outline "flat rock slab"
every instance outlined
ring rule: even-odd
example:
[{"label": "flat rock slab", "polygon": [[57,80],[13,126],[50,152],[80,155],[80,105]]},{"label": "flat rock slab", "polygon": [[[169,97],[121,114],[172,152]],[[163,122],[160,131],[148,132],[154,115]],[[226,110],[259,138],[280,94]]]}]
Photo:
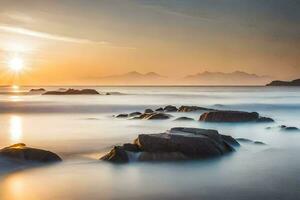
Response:
[{"label": "flat rock slab", "polygon": [[258,113],[257,112],[253,112],[235,111],[210,111],[212,112],[207,112],[202,114],[200,117],[199,121],[212,122],[273,122],[274,120],[270,118],[264,117],[260,117]]},{"label": "flat rock slab", "polygon": [[231,152],[235,151],[234,146],[239,146],[239,144],[233,137],[219,134],[216,130],[192,128],[185,128],[177,127],[163,133],[153,134],[141,134],[134,140],[133,144],[125,144],[122,146],[116,146],[107,154],[99,159],[116,163],[126,163],[130,161],[132,157],[136,157],[136,161],[158,161],[181,160],[201,159],[221,156]]}]

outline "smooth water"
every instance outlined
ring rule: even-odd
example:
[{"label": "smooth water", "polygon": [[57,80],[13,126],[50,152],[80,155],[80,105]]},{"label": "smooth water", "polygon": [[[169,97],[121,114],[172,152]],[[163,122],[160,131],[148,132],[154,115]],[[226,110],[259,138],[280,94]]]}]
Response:
[{"label": "smooth water", "polygon": [[[300,88],[262,87],[89,87],[105,92],[120,92],[121,94],[109,95],[49,96],[26,93],[31,87],[16,88],[0,87],[0,147],[20,142],[24,142],[29,146],[46,149],[56,152],[65,160],[61,163],[47,166],[21,170],[13,172],[9,164],[0,166],[0,200],[7,200],[28,199],[32,200],[105,199],[294,199],[300,198],[300,150],[300,132],[287,132],[279,129],[278,125],[300,126]],[[245,144],[236,152],[219,159],[189,162],[151,163],[131,163],[127,165],[114,165],[97,160],[114,145],[132,141],[139,133],[158,133],[177,126],[207,128],[217,129],[220,133],[265,142],[264,146],[249,144]],[[175,117],[169,120],[155,121],[116,119],[111,116],[116,114],[137,111],[142,111],[147,108],[156,108],[170,104],[178,106],[183,105],[194,105],[228,110],[258,111],[261,115],[274,118],[276,123],[245,123],[241,124],[221,123],[204,123],[197,120],[201,113],[172,113]],[[182,116],[193,117],[195,121],[173,121],[176,116]],[[45,88],[49,90],[57,88]]]}]

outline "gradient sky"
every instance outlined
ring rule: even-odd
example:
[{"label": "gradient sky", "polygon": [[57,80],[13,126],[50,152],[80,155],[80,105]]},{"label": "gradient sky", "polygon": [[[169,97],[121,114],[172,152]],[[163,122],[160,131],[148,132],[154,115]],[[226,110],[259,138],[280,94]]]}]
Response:
[{"label": "gradient sky", "polygon": [[7,68],[7,62],[14,57],[21,57],[24,61],[26,69],[18,75],[18,82],[24,84],[75,84],[88,83],[98,77],[124,73],[135,70],[143,73],[153,71],[171,77],[179,77],[205,71],[213,71],[230,72],[238,70],[264,75],[270,75],[276,78],[285,79],[300,78],[300,0],[294,0],[160,0],[21,0],[0,0],[0,84],[9,84],[17,77]]}]

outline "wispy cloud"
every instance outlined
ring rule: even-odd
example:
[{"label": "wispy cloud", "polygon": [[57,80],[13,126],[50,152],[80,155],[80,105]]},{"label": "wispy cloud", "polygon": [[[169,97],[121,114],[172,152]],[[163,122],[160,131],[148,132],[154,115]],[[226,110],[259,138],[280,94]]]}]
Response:
[{"label": "wispy cloud", "polygon": [[76,43],[95,44],[109,44],[108,42],[102,41],[95,41],[87,39],[81,38],[69,37],[61,35],[54,34],[43,32],[36,31],[24,28],[11,26],[5,25],[1,25],[0,23],[0,30],[3,31],[17,34],[29,36],[38,38],[43,39],[59,41],[66,42]]}]

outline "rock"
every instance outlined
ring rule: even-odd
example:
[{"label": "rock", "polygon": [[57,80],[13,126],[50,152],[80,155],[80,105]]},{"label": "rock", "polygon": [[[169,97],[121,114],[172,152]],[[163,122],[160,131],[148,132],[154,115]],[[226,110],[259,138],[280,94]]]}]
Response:
[{"label": "rock", "polygon": [[62,161],[62,159],[56,154],[52,152],[40,149],[33,148],[27,147],[24,143],[21,143],[13,145],[6,147],[0,150],[0,156],[1,156],[18,161],[33,161],[43,163],[49,163],[53,162]]},{"label": "rock", "polygon": [[273,122],[275,121],[271,118],[267,117],[261,117],[257,119],[257,122],[267,123],[269,122]]},{"label": "rock", "polygon": [[180,108],[179,106],[178,112],[190,112],[205,111],[212,111],[213,109],[206,108],[202,107],[194,106],[181,106]]},{"label": "rock", "polygon": [[194,119],[187,117],[179,117],[174,120],[175,121],[194,121]]},{"label": "rock", "polygon": [[155,111],[159,112],[163,112],[164,110],[164,109],[160,107],[161,108],[156,109]]},{"label": "rock", "polygon": [[164,113],[160,113],[154,112],[152,113],[143,113],[142,115],[132,118],[133,119],[137,119],[152,120],[159,120],[168,119],[172,116]]},{"label": "rock", "polygon": [[239,147],[240,145],[237,140],[230,136],[226,135],[221,135],[224,141],[228,144],[234,147]]},{"label": "rock", "polygon": [[47,91],[43,88],[40,88],[36,89],[32,89],[28,92],[43,92]]},{"label": "rock", "polygon": [[131,113],[127,116],[132,117],[137,116],[143,114],[139,112],[133,112]]},{"label": "rock", "polygon": [[261,118],[257,112],[252,112],[234,111],[210,111],[212,112],[207,112],[202,114],[200,117],[199,121],[212,122],[270,122],[273,120],[270,118],[262,117]]},{"label": "rock", "polygon": [[61,91],[48,91],[42,94],[45,95],[99,95],[100,93],[93,89],[84,89],[80,90],[74,89],[67,89],[69,90]]},{"label": "rock", "polygon": [[122,148],[124,147],[116,146],[109,152],[109,153],[100,158],[100,160],[103,160],[115,163],[124,163],[129,162],[129,158],[127,153],[125,152],[127,151]]},{"label": "rock", "polygon": [[155,112],[151,109],[147,109],[143,112],[146,113],[152,113]]},{"label": "rock", "polygon": [[126,118],[130,115],[126,114],[119,114],[115,117],[118,118]]},{"label": "rock", "polygon": [[249,143],[259,145],[266,145],[266,144],[260,141],[254,141],[249,139],[243,138],[236,138],[237,141],[244,143]]},{"label": "rock", "polygon": [[237,141],[245,143],[253,143],[253,141],[249,139],[243,138],[236,138]]},{"label": "rock", "polygon": [[238,142],[230,136],[221,135],[215,130],[192,128],[187,128],[177,127],[163,133],[153,134],[141,134],[134,140],[134,144],[126,144],[121,147],[115,147],[107,154],[100,159],[117,163],[125,163],[129,161],[129,153],[131,156],[134,151],[138,161],[159,161],[180,160],[201,159],[219,156],[235,151],[233,147],[238,145]]},{"label": "rock", "polygon": [[177,112],[178,110],[175,106],[169,105],[165,107],[164,110],[166,112]]},{"label": "rock", "polygon": [[260,141],[255,141],[252,143],[259,145],[266,145],[266,144]]},{"label": "rock", "polygon": [[300,86],[300,79],[295,79],[297,80],[287,81],[281,81],[279,80],[273,81],[265,86]]},{"label": "rock", "polygon": [[281,125],[280,127],[282,130],[289,131],[298,131],[299,129],[300,128],[294,127],[290,127],[285,125]]}]

